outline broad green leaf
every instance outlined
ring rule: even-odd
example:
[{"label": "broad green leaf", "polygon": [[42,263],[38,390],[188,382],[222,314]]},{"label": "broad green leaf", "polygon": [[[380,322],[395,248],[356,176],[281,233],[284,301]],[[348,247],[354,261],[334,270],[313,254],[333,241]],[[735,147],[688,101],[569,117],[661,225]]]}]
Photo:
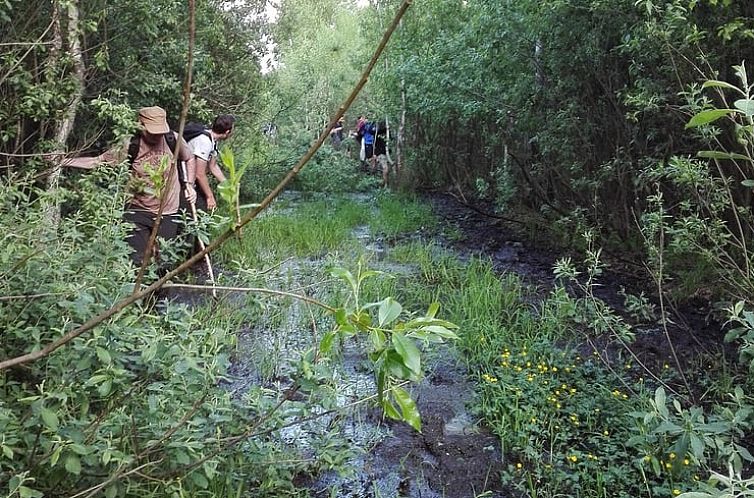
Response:
[{"label": "broad green leaf", "polygon": [[432,325],[423,328],[423,329],[436,335],[444,339],[451,339],[455,340],[459,337],[453,332],[444,326]]},{"label": "broad green leaf", "polygon": [[392,298],[389,297],[381,302],[378,313],[380,327],[383,327],[393,322],[400,314],[402,310],[402,306]]},{"label": "broad green leaf", "polygon": [[749,462],[753,462],[754,458],[747,448],[744,447],[737,444],[733,444],[736,450],[740,455],[743,459]]},{"label": "broad green leaf", "polygon": [[206,490],[209,486],[209,482],[202,472],[195,471],[190,474],[190,479],[199,487]]},{"label": "broad green leaf", "polygon": [[368,270],[361,272],[359,275],[359,279],[358,279],[360,283],[364,281],[366,279],[375,276],[384,274],[384,272],[373,270]]},{"label": "broad green leaf", "polygon": [[101,347],[96,347],[96,353],[100,361],[107,364],[111,363],[111,357],[109,352],[105,349]]},{"label": "broad green leaf", "polygon": [[338,325],[342,326],[351,323],[348,321],[346,309],[342,308],[338,308],[335,312],[335,320]]},{"label": "broad green leaf", "polygon": [[393,391],[394,397],[401,409],[402,415],[402,419],[417,431],[421,432],[421,418],[415,402],[411,397],[407,391],[397,386]]},{"label": "broad green leaf", "polygon": [[235,164],[234,155],[232,151],[229,147],[224,147],[220,152],[220,158],[222,163],[229,171],[234,176],[236,171]]},{"label": "broad green leaf", "polygon": [[703,111],[693,116],[689,122],[685,125],[685,129],[697,127],[711,123],[723,117],[736,112],[734,109],[712,109]]},{"label": "broad green leaf", "polygon": [[678,496],[677,498],[714,498],[714,495],[708,493],[698,492],[686,492],[688,493],[683,493]]},{"label": "broad green leaf", "polygon": [[421,357],[420,352],[411,339],[406,337],[397,332],[392,334],[392,342],[407,368],[417,375],[421,375]]},{"label": "broad green leaf", "polygon": [[654,399],[656,407],[664,406],[666,402],[666,394],[663,388],[659,386],[656,390]]},{"label": "broad green leaf", "polygon": [[108,379],[98,386],[97,390],[101,397],[107,397],[110,393],[112,389],[112,381]]},{"label": "broad green leaf", "polygon": [[388,350],[385,355],[385,368],[388,373],[395,378],[404,379],[416,378],[416,376],[408,367],[405,363],[405,361],[397,351],[393,350]]},{"label": "broad green leaf", "polygon": [[71,454],[65,457],[65,468],[67,472],[77,475],[79,475],[81,471],[81,465],[79,457],[75,455]]},{"label": "broad green leaf", "polygon": [[18,491],[20,498],[40,498],[44,496],[42,492],[35,490],[26,486],[19,486]]},{"label": "broad green leaf", "polygon": [[87,455],[91,452],[90,449],[83,445],[81,444],[75,443],[68,446],[73,452],[79,455]]},{"label": "broad green leaf", "polygon": [[744,94],[737,86],[731,84],[724,81],[716,80],[708,80],[703,83],[702,88],[724,88],[734,90],[738,92]]},{"label": "broad green leaf", "polygon": [[324,355],[328,355],[331,351],[333,342],[337,334],[333,331],[328,331],[323,337],[320,343],[319,351]]},{"label": "broad green leaf", "polygon": [[704,431],[705,433],[710,434],[721,434],[727,432],[729,429],[729,425],[723,422],[712,422],[705,424],[701,425],[700,429]]},{"label": "broad green leaf", "polygon": [[381,405],[385,414],[390,418],[394,420],[403,420],[400,414],[393,404],[386,398],[382,401]]},{"label": "broad green leaf", "polygon": [[681,431],[681,427],[669,421],[663,421],[654,431],[655,433],[660,434],[676,434]]},{"label": "broad green leaf", "polygon": [[41,407],[40,413],[43,423],[51,430],[55,432],[59,430],[59,421],[56,413],[52,410],[45,407]]},{"label": "broad green leaf", "polygon": [[695,457],[699,459],[703,458],[705,445],[702,439],[697,436],[693,434],[690,436],[691,442],[691,447]]},{"label": "broad green leaf", "polygon": [[748,117],[754,116],[754,100],[748,99],[741,99],[734,102],[734,106],[741,111]]},{"label": "broad green leaf", "polygon": [[191,461],[189,455],[185,452],[179,449],[174,454],[177,462],[182,465],[186,465],[190,464]]},{"label": "broad green leaf", "polygon": [[340,278],[347,282],[351,287],[353,292],[356,293],[358,289],[357,281],[351,272],[343,268],[338,267],[331,270],[331,275],[337,278]]},{"label": "broad green leaf", "polygon": [[440,305],[438,302],[435,302],[431,303],[426,314],[427,319],[428,318],[435,318],[440,307]]},{"label": "broad green leaf", "polygon": [[754,187],[754,179],[746,179],[748,180],[743,180],[741,183],[743,186],[751,188],[752,187]]},{"label": "broad green leaf", "polygon": [[751,159],[744,155],[735,153],[719,151],[701,151],[697,153],[697,157],[704,158],[712,159],[729,160],[739,160],[750,161]]},{"label": "broad green leaf", "polygon": [[50,460],[50,466],[55,466],[59,460],[60,456],[61,456],[63,448],[63,445],[58,445],[55,449],[51,455]]}]

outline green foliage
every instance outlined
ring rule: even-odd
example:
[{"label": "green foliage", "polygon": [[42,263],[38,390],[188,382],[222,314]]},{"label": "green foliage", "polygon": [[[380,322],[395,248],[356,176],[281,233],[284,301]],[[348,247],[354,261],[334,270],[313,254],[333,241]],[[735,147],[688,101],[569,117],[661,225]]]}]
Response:
[{"label": "green foliage", "polygon": [[394,237],[400,234],[422,231],[432,232],[437,225],[437,219],[432,215],[431,208],[416,198],[409,196],[389,193],[383,191],[376,197],[376,202],[380,215],[370,220],[370,225],[374,233],[390,237]]},{"label": "green foliage", "polygon": [[359,170],[358,161],[347,156],[340,150],[336,150],[328,145],[325,145],[306,166],[299,174],[292,184],[292,188],[307,192],[326,192],[337,193],[365,191],[378,185],[378,180],[373,177],[369,177]]},{"label": "green foliage", "polygon": [[235,222],[236,226],[240,224],[241,217],[240,204],[240,186],[243,175],[249,165],[248,163],[238,167],[236,167],[234,154],[230,148],[225,147],[220,154],[220,159],[221,163],[227,171],[226,180],[217,186],[221,199],[231,206],[231,208],[235,215]]},{"label": "green foliage", "polygon": [[310,257],[338,250],[353,240],[353,228],[368,221],[369,213],[364,206],[348,200],[331,199],[308,202],[306,210],[297,210],[292,213],[288,212],[285,201],[278,201],[281,205],[280,210],[275,204],[270,212],[250,223],[245,229],[246,236],[239,240],[232,240],[220,249],[219,254],[229,263],[238,264],[243,268],[264,266],[282,260],[287,256]]},{"label": "green foliage", "polygon": [[684,408],[678,400],[669,400],[666,396],[664,389],[660,387],[655,391],[654,398],[650,399],[651,407],[649,411],[637,411],[634,415],[637,420],[637,434],[628,440],[627,444],[645,453],[643,461],[656,475],[669,474],[673,479],[691,481],[696,467],[718,468],[730,466],[736,473],[740,473],[745,462],[752,463],[754,458],[743,445],[746,432],[751,427],[753,406],[740,388],[736,388],[729,402],[715,406],[715,412],[706,415],[701,407]]},{"label": "green foliage", "polygon": [[345,307],[336,311],[335,315],[338,328],[331,333],[324,336],[320,344],[320,351],[326,354],[331,350],[332,341],[337,337],[346,338],[361,333],[369,338],[369,357],[374,366],[379,403],[388,417],[404,421],[417,430],[421,431],[421,418],[415,403],[408,392],[402,386],[407,381],[419,381],[422,377],[421,353],[415,342],[426,345],[457,339],[456,335],[450,330],[458,327],[450,322],[436,318],[439,307],[439,303],[433,303],[424,316],[401,318],[403,307],[391,297],[376,303],[361,304],[360,293],[364,280],[377,274],[372,271],[365,271],[360,265],[356,275],[344,269],[334,269],[332,273],[350,285],[353,300]]},{"label": "green foliage", "polygon": [[[228,422],[222,415],[231,407],[229,397],[215,386],[227,367],[226,348],[234,341],[227,329],[212,321],[199,322],[187,309],[170,306],[156,316],[145,303],[125,310],[56,353],[23,368],[3,371],[0,404],[1,443],[0,475],[19,496],[37,496],[41,493],[73,493],[102,482],[102,478],[132,467],[137,454],[149,473],[161,472],[171,487],[169,475],[210,452],[215,431]],[[109,170],[81,178],[68,193],[77,209],[62,220],[58,233],[47,233],[45,239],[38,238],[41,214],[36,204],[27,203],[28,185],[3,186],[3,227],[8,253],[1,263],[3,300],[0,310],[5,327],[0,354],[5,359],[43,347],[131,293],[133,272],[119,219],[124,193],[109,189],[116,172]],[[132,475],[121,479],[107,489],[107,496],[124,492],[127,487],[146,495],[153,486]],[[188,489],[201,489],[212,477],[220,458],[212,460],[183,484]],[[191,414],[191,407],[205,395],[201,409]],[[177,444],[161,439],[172,430]],[[187,414],[191,423],[180,422]]]},{"label": "green foliage", "polygon": [[[69,105],[81,89],[82,97],[69,144],[71,150],[93,147],[102,150],[108,142],[121,138],[133,130],[132,109],[157,104],[167,109],[170,123],[175,126],[179,117],[188,43],[188,12],[185,3],[169,0],[150,2],[127,0],[112,2],[57,1],[34,5],[23,2],[5,2],[2,10],[16,21],[0,21],[0,42],[9,49],[3,52],[0,91],[3,95],[0,114],[4,124],[0,136],[4,164],[17,171],[40,166],[27,156],[48,150],[53,146],[59,122],[67,116]],[[248,96],[259,94],[262,79],[252,48],[260,45],[261,17],[253,14],[263,7],[263,2],[250,0],[227,6],[212,2],[198,2],[191,114],[195,120],[209,120],[220,111],[232,108],[243,118],[254,114],[246,110],[255,107]],[[79,88],[74,66],[73,39],[83,47],[83,61],[86,77],[83,89]],[[79,30],[68,24],[68,6],[78,10]]]}]

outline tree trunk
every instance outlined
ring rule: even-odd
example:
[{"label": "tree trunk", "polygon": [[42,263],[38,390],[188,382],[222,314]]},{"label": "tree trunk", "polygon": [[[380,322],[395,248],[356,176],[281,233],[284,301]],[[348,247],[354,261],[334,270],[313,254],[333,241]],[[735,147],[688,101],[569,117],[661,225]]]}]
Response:
[{"label": "tree trunk", "polygon": [[[67,4],[67,17],[66,36],[67,48],[73,62],[73,70],[71,76],[76,86],[62,120],[56,124],[54,135],[56,158],[65,151],[67,141],[73,127],[78,107],[82,98],[84,87],[85,69],[80,39],[78,4],[76,0],[70,0]],[[55,1],[54,8],[54,48],[51,52],[50,64],[56,64],[63,49],[63,29],[60,21],[62,5],[60,1]],[[46,217],[50,228],[54,229],[59,225],[60,211],[58,203],[53,197],[47,201],[46,212]],[[60,162],[56,161],[51,170],[47,179],[47,190],[52,193],[57,189],[61,170]]]},{"label": "tree trunk", "polygon": [[401,79],[400,83],[401,99],[401,106],[399,124],[396,140],[396,175],[399,182],[400,183],[402,179],[403,163],[404,159],[403,151],[403,147],[405,139],[406,105],[405,80]]}]

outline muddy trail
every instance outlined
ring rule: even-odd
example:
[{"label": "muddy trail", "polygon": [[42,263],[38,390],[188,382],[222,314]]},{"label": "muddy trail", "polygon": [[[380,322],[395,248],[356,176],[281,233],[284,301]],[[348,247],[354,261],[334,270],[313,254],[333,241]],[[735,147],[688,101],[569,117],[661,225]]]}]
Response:
[{"label": "muddy trail", "polygon": [[[632,326],[636,334],[633,351],[647,366],[656,370],[676,362],[668,343],[673,343],[681,367],[692,367],[700,354],[734,356],[735,348],[724,343],[721,324],[712,316],[712,303],[702,295],[677,305],[656,300],[657,286],[644,267],[615,254],[603,254],[604,269],[594,290],[595,296],[606,303]],[[555,285],[554,267],[559,259],[569,255],[575,262],[581,261],[582,255],[555,248],[546,240],[547,234],[543,232],[536,234],[538,241],[531,241],[531,234],[526,234],[522,226],[495,215],[489,210],[475,208],[465,205],[450,195],[434,194],[425,197],[443,223],[456,227],[464,236],[459,240],[445,243],[461,258],[480,257],[489,260],[498,273],[514,273],[533,290],[534,302],[542,299]],[[655,309],[656,318],[639,320],[631,315],[628,295],[636,296],[646,294],[646,305]],[[601,355],[608,360],[619,353],[608,340],[599,338],[595,341]],[[662,305],[669,319],[664,326],[660,325],[659,314]],[[580,296],[579,290],[568,286],[571,295]],[[591,354],[592,346],[585,346],[583,353]]]},{"label": "muddy trail", "polygon": [[[351,447],[348,459],[338,467],[347,471],[298,476],[295,484],[309,489],[313,497],[447,498],[505,498],[517,496],[500,478],[501,472],[508,464],[496,436],[479,423],[474,414],[474,385],[468,378],[464,362],[451,347],[442,347],[425,359],[425,379],[411,390],[422,417],[423,427],[420,434],[405,424],[384,419],[379,411],[366,403],[343,411],[348,415],[325,415],[314,424],[287,429],[280,434],[285,442],[301,454],[315,454],[322,445],[323,434],[334,426]],[[451,240],[438,234],[447,232],[407,234],[399,240],[386,240],[372,236],[367,227],[358,227],[353,233],[373,255],[377,268],[393,273],[410,273],[412,269],[393,266],[380,268],[380,262],[392,247],[406,238],[435,243],[451,251],[462,260],[478,257],[488,259],[499,274],[513,273],[534,290],[528,298],[535,304],[554,286],[553,266],[562,253],[530,244],[507,223],[464,206],[448,195],[430,195],[426,199],[443,228],[451,227],[456,235]],[[258,384],[281,391],[291,384],[291,371],[282,366],[294,358],[285,358],[285,351],[301,351],[310,338],[301,335],[295,316],[281,324],[251,327],[240,331],[238,350],[230,372],[232,380],[227,387],[232,393],[241,393]],[[673,359],[667,344],[668,335],[674,341],[683,361],[692,361],[696,352],[719,344],[719,328],[706,322],[706,309],[691,306],[666,332],[656,324],[636,326],[635,352],[646,364],[659,368]],[[375,392],[371,371],[365,366],[363,349],[358,341],[345,347],[338,377],[342,408]],[[598,296],[620,312],[623,306],[622,288],[633,290],[652,284],[627,273],[609,269],[604,275]],[[279,270],[289,276],[309,273],[323,262],[311,259],[288,262]],[[278,364],[265,366],[259,350],[276,352]],[[597,344],[605,358],[619,353],[607,342]]]}]

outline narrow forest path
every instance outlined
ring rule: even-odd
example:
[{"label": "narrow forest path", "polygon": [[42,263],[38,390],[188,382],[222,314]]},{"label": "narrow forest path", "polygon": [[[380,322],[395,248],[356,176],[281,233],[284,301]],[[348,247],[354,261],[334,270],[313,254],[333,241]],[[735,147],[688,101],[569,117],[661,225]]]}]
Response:
[{"label": "narrow forest path", "polygon": [[[426,378],[411,390],[422,417],[423,429],[420,434],[405,424],[384,419],[380,411],[359,402],[375,391],[372,371],[365,365],[364,344],[356,340],[344,346],[341,365],[337,372],[339,415],[327,415],[313,424],[283,430],[280,435],[287,445],[304,455],[318,455],[330,451],[339,459],[335,470],[297,477],[296,484],[309,489],[314,497],[442,498],[516,497],[509,483],[501,483],[501,471],[511,463],[500,446],[500,439],[480,424],[474,412],[475,385],[469,378],[463,358],[449,345],[433,350],[425,359]],[[533,247],[498,220],[471,210],[447,196],[433,195],[425,199],[440,222],[438,227],[388,238],[373,234],[367,225],[352,228],[352,235],[369,257],[371,267],[409,281],[417,271],[416,265],[395,263],[389,256],[392,250],[407,241],[439,248],[461,261],[477,258],[489,261],[498,274],[514,273],[531,288],[534,301],[551,290],[554,282],[552,269],[559,255],[546,248]],[[297,351],[302,351],[311,339],[310,332],[300,326],[308,310],[293,301],[291,309],[266,311],[264,319],[240,330],[238,350],[230,372],[233,378],[227,389],[237,395],[256,385],[281,390],[290,385]],[[312,296],[326,300],[328,296],[318,294],[316,283],[325,265],[332,264],[332,255],[323,253],[315,257],[289,259],[277,268],[278,280],[290,288],[312,289]],[[669,354],[656,327],[640,335],[637,351],[657,364],[669,361]],[[637,285],[627,277],[623,279],[616,273],[600,291],[606,301],[619,305],[618,292],[622,286]],[[695,336],[684,335],[684,326],[678,325],[675,335],[690,344]],[[371,196],[352,196],[359,203],[372,204]]]}]

